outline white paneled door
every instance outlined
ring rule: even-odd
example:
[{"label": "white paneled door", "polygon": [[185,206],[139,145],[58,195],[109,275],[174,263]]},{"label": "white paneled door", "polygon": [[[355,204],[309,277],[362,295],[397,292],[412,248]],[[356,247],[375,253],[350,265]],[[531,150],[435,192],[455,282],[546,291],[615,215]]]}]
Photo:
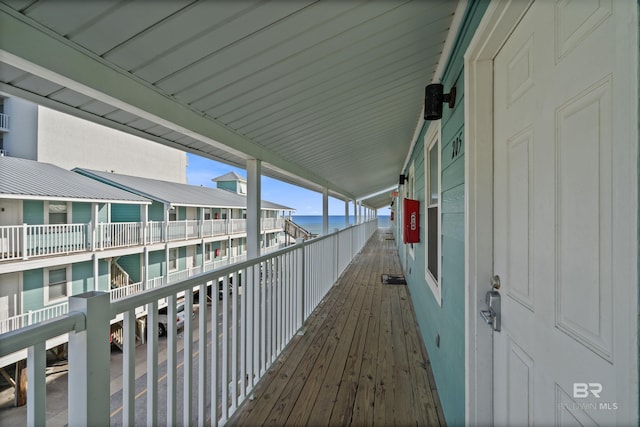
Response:
[{"label": "white paneled door", "polygon": [[626,422],[631,407],[637,406],[625,391],[633,381],[627,376],[632,364],[626,336],[636,331],[628,319],[637,302],[625,299],[630,282],[631,263],[636,262],[625,253],[630,241],[624,225],[638,219],[628,215],[624,183],[629,152],[622,130],[615,127],[626,112],[616,102],[622,72],[620,58],[616,58],[616,26],[621,15],[618,1],[545,1],[536,1],[527,11],[494,60],[494,273],[499,276],[502,314],[500,332],[494,332],[494,419],[496,425],[613,425]]}]

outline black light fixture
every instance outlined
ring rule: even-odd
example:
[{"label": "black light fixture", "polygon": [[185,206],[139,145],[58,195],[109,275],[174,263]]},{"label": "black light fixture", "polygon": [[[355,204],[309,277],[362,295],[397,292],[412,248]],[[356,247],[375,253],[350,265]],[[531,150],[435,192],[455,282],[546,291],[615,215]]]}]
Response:
[{"label": "black light fixture", "polygon": [[399,184],[400,186],[404,185],[404,183],[406,179],[405,175],[404,174],[400,174],[402,175],[399,175]]},{"label": "black light fixture", "polygon": [[455,104],[456,89],[455,86],[451,88],[449,94],[444,94],[443,85],[441,84],[428,84],[425,89],[425,103],[424,120],[438,120],[442,118],[443,103],[448,103],[449,108],[453,108]]}]

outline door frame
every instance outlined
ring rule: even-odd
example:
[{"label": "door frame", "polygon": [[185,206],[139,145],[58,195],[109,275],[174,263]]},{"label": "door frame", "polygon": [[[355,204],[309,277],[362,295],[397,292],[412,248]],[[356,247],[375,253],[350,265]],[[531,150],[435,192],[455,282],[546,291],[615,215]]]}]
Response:
[{"label": "door frame", "polygon": [[[490,290],[493,269],[493,60],[531,5],[533,1],[494,1],[489,5],[464,55],[465,107],[465,281],[468,285],[465,294],[465,419],[467,425],[488,425],[493,423],[493,340],[491,329],[480,316],[480,310],[485,309],[484,295]],[[614,126],[623,126],[631,155],[626,166],[629,178],[621,191],[631,197],[624,211],[632,217],[630,235],[638,237],[638,98],[638,3],[616,3],[616,7],[627,7],[628,26],[617,26],[617,48],[626,55],[616,55],[617,61],[624,61],[627,73],[622,75],[626,92],[617,98],[618,111],[628,111],[627,116],[614,118]],[[638,403],[638,329],[637,324],[638,304],[627,314],[630,327],[629,359],[632,372],[628,373],[636,381],[630,381],[629,390],[630,401]],[[628,246],[629,271],[624,274],[631,278],[627,294],[622,297],[628,301],[638,302],[638,244]],[[625,419],[638,419],[638,406],[625,415]],[[634,124],[625,126],[625,120],[632,120]]]}]

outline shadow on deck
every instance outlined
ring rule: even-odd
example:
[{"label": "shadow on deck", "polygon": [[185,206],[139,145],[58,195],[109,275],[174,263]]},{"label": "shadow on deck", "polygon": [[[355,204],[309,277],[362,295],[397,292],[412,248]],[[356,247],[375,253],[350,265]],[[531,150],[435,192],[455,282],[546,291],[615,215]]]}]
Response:
[{"label": "shadow on deck", "polygon": [[414,311],[406,285],[383,285],[381,279],[382,274],[401,274],[401,269],[392,234],[380,228],[374,235],[306,323],[304,335],[295,337],[253,392],[253,396],[244,403],[229,421],[230,425],[445,425],[428,357],[420,337]]}]

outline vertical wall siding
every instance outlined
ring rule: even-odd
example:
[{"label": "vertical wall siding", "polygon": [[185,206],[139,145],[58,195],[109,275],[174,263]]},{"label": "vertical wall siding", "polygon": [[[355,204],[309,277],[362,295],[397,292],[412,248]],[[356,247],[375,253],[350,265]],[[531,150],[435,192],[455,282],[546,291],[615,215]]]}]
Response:
[{"label": "vertical wall siding", "polygon": [[44,276],[44,269],[35,269],[33,270],[28,270],[23,272],[23,291],[22,298],[23,312],[39,309],[43,306],[44,296],[43,290]]},{"label": "vertical wall siding", "polygon": [[23,200],[23,219],[24,223],[31,224],[44,224],[44,201],[28,200]]},{"label": "vertical wall siding", "polygon": [[[413,152],[408,167],[415,164],[415,198],[420,200],[421,230],[421,243],[414,245],[414,258],[407,249],[406,275],[422,336],[430,358],[438,390],[446,420],[449,425],[463,425],[465,420],[465,347],[464,218],[464,144],[453,143],[464,135],[464,100],[463,55],[488,5],[489,1],[471,1],[443,79],[445,94],[455,84],[457,92],[455,109],[449,109],[445,104],[441,123],[441,192],[440,196],[441,222],[441,275],[442,305],[439,306],[425,279],[425,229],[426,211],[425,207],[424,146],[424,136],[430,124],[426,121]],[[404,250],[399,240],[399,250],[402,258]],[[435,342],[439,335],[439,347]]]},{"label": "vertical wall siding", "polygon": [[71,290],[74,295],[94,290],[93,263],[90,261],[72,264],[72,267]]},{"label": "vertical wall siding", "polygon": [[72,205],[72,223],[77,224],[86,224],[91,222],[91,215],[92,217],[91,208],[92,203],[80,202],[74,202]]},{"label": "vertical wall siding", "polygon": [[187,267],[187,259],[186,261],[187,253],[187,248],[185,247],[179,247],[178,250],[178,270],[182,271],[183,269],[184,271]]},{"label": "vertical wall siding", "polygon": [[164,204],[160,202],[156,201],[153,201],[151,205],[149,206],[148,211],[148,219],[151,221],[164,221]]},{"label": "vertical wall siding", "polygon": [[111,211],[111,218],[112,222],[139,222],[141,218],[140,217],[140,205],[132,204],[112,204]]},{"label": "vertical wall siding", "polygon": [[98,272],[99,276],[98,281],[98,289],[101,291],[107,291],[110,289],[109,276],[110,272],[109,263],[107,260],[99,260],[98,267]]},{"label": "vertical wall siding", "polygon": [[135,283],[141,281],[141,255],[138,253],[119,257],[117,260],[118,265],[124,269],[128,273],[131,280]]},{"label": "vertical wall siding", "polygon": [[163,276],[166,272],[165,259],[165,251],[163,250],[157,251],[149,252],[148,258],[149,258],[148,272],[148,276],[150,279]]},{"label": "vertical wall siding", "polygon": [[108,222],[108,211],[109,207],[108,204],[104,203],[103,204],[99,204],[98,211],[98,222]]}]

